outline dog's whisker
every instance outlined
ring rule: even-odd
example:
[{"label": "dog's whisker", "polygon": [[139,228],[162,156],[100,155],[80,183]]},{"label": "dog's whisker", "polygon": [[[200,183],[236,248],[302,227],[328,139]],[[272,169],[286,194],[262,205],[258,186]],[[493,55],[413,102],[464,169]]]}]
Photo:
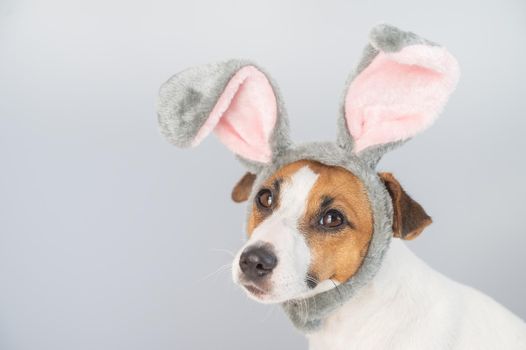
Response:
[{"label": "dog's whisker", "polygon": [[261,323],[263,323],[267,321],[271,316],[276,308],[275,305],[268,305],[270,306],[267,311],[264,317],[261,321]]},{"label": "dog's whisker", "polygon": [[316,312],[318,310],[317,305],[317,303],[316,298],[313,298],[314,302],[314,307]]},{"label": "dog's whisker", "polygon": [[340,304],[343,304],[343,297],[338,287],[338,283],[337,285],[333,280],[334,279],[329,279],[333,284],[339,295],[340,300]]},{"label": "dog's whisker", "polygon": [[318,284],[320,283],[320,281],[311,275],[307,275],[306,278],[307,280],[315,283]]},{"label": "dog's whisker", "polygon": [[305,324],[308,320],[309,310],[309,303],[308,299],[303,299],[305,303],[305,307],[304,322]]},{"label": "dog's whisker", "polygon": [[229,255],[234,258],[235,257],[235,253],[227,249],[221,248],[211,248],[210,251],[213,252],[220,252],[225,253]]},{"label": "dog's whisker", "polygon": [[227,268],[231,267],[231,263],[228,263],[221,266],[216,270],[211,273],[206,275],[202,278],[198,280],[198,282],[202,282],[223,271],[227,270]]},{"label": "dog's whisker", "polygon": [[307,320],[307,302],[306,304],[305,299],[301,299],[301,305],[303,306],[302,311],[303,309],[302,315],[303,313],[303,322],[304,324]]}]

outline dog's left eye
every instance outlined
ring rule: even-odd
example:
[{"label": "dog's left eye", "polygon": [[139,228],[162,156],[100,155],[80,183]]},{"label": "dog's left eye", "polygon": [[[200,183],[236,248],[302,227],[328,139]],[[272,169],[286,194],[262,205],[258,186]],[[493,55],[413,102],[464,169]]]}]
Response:
[{"label": "dog's left eye", "polygon": [[256,199],[257,201],[260,206],[267,209],[271,208],[273,205],[273,199],[272,192],[267,189],[263,189],[257,194]]},{"label": "dog's left eye", "polygon": [[339,211],[332,209],[330,210],[329,210],[320,218],[319,223],[322,226],[328,228],[334,228],[339,226],[343,224],[344,222],[344,217]]}]

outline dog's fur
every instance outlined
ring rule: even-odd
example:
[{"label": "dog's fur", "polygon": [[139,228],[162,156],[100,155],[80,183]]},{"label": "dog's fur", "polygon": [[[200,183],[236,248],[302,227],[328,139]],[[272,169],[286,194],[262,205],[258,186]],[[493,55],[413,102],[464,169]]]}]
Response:
[{"label": "dog's fur", "polygon": [[[233,280],[244,287],[250,297],[260,302],[275,303],[304,298],[338,286],[350,278],[360,265],[366,253],[372,232],[370,203],[359,179],[345,169],[309,161],[298,161],[282,167],[262,183],[261,188],[272,189],[274,204],[270,210],[260,208],[257,203],[253,203],[247,226],[249,239],[233,261]],[[433,270],[411,252],[400,239],[392,242],[380,270],[369,284],[359,290],[357,294],[326,319],[320,329],[307,335],[312,349],[526,349],[526,326],[521,320],[490,298],[475,290],[452,281]],[[420,206],[409,197],[391,174],[380,174],[392,198],[395,211],[393,234],[400,238],[411,239],[417,236],[431,221]],[[239,258],[242,252],[255,246],[266,246],[276,254],[278,263],[272,273],[262,279],[251,280],[241,272]],[[317,219],[331,208],[338,208],[352,224],[336,231],[325,231],[316,226]],[[253,178],[247,176],[233,189],[239,201],[248,198],[239,194],[252,191]],[[329,206],[322,207],[328,198],[332,199]],[[409,215],[412,222],[406,223]]]},{"label": "dog's fur", "polygon": [[240,251],[233,264],[233,278],[256,300],[268,303],[280,303],[295,326],[307,334],[314,349],[526,349],[526,325],[495,302],[477,292],[450,281],[429,268],[406,249],[400,241],[416,238],[432,220],[422,207],[409,196],[391,174],[377,173],[376,167],[382,156],[430,126],[440,113],[455,88],[460,72],[456,59],[443,47],[417,35],[389,25],[378,25],[372,29],[367,45],[357,67],[347,80],[340,109],[336,142],[295,144],[290,139],[287,117],[283,102],[275,83],[260,67],[249,61],[233,60],[191,68],[174,75],[161,87],[158,110],[160,130],[171,143],[181,147],[196,146],[213,131],[253,174],[246,174],[232,192],[234,201],[249,200],[248,241]]}]

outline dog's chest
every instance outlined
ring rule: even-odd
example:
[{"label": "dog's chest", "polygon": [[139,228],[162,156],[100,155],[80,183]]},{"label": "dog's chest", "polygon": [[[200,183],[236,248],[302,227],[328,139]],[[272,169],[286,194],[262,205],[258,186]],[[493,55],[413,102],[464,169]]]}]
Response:
[{"label": "dog's chest", "polygon": [[445,344],[456,334],[452,330],[455,320],[455,298],[444,297],[444,295],[455,295],[448,289],[455,288],[437,273],[430,269],[399,242],[394,242],[378,274],[370,284],[362,289],[348,302],[341,307],[325,321],[321,329],[308,335],[311,350],[368,349],[435,349],[428,344],[449,348]]},{"label": "dog's chest", "polygon": [[311,350],[395,349],[411,350],[476,349],[526,349],[526,324],[521,320],[489,297],[471,288],[461,285],[446,278],[430,268],[413,254],[401,242],[393,241],[382,266],[373,281],[326,319],[322,327],[317,331],[308,335]]}]

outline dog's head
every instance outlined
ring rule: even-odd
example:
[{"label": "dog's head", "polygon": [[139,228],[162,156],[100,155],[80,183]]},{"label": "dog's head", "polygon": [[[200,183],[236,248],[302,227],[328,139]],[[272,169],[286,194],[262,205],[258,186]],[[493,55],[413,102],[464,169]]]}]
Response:
[{"label": "dog's head", "polygon": [[[367,254],[373,231],[373,218],[372,207],[364,184],[361,179],[345,168],[338,166],[328,166],[316,161],[300,160],[283,166],[264,180],[253,190],[255,176],[248,172],[235,187],[232,196],[236,202],[247,200],[252,192],[256,193],[251,199],[247,229],[249,239],[239,251],[233,262],[233,279],[246,290],[249,296],[261,302],[273,303],[306,297],[332,288],[349,280],[358,270]],[[394,177],[388,173],[378,174],[390,196],[394,213],[393,232],[395,236],[405,239],[413,239],[432,221],[420,205],[408,196]]]},{"label": "dog's head", "polygon": [[162,133],[173,143],[182,147],[195,146],[213,131],[226,146],[236,154],[249,171],[234,188],[233,199],[239,202],[249,200],[249,215],[247,229],[249,239],[239,252],[233,264],[233,278],[255,299],[265,302],[281,302],[316,294],[357,277],[361,272],[373,274],[392,235],[408,240],[416,237],[431,221],[422,208],[408,196],[394,177],[387,173],[378,174],[375,168],[382,155],[429,126],[438,115],[456,84],[459,72],[457,62],[445,49],[415,35],[386,25],[373,28],[364,56],[346,86],[339,119],[337,142],[295,146],[290,142],[286,114],[277,89],[267,74],[250,62],[235,60],[189,69],[177,74],[165,83],[160,91],[159,118]]}]

